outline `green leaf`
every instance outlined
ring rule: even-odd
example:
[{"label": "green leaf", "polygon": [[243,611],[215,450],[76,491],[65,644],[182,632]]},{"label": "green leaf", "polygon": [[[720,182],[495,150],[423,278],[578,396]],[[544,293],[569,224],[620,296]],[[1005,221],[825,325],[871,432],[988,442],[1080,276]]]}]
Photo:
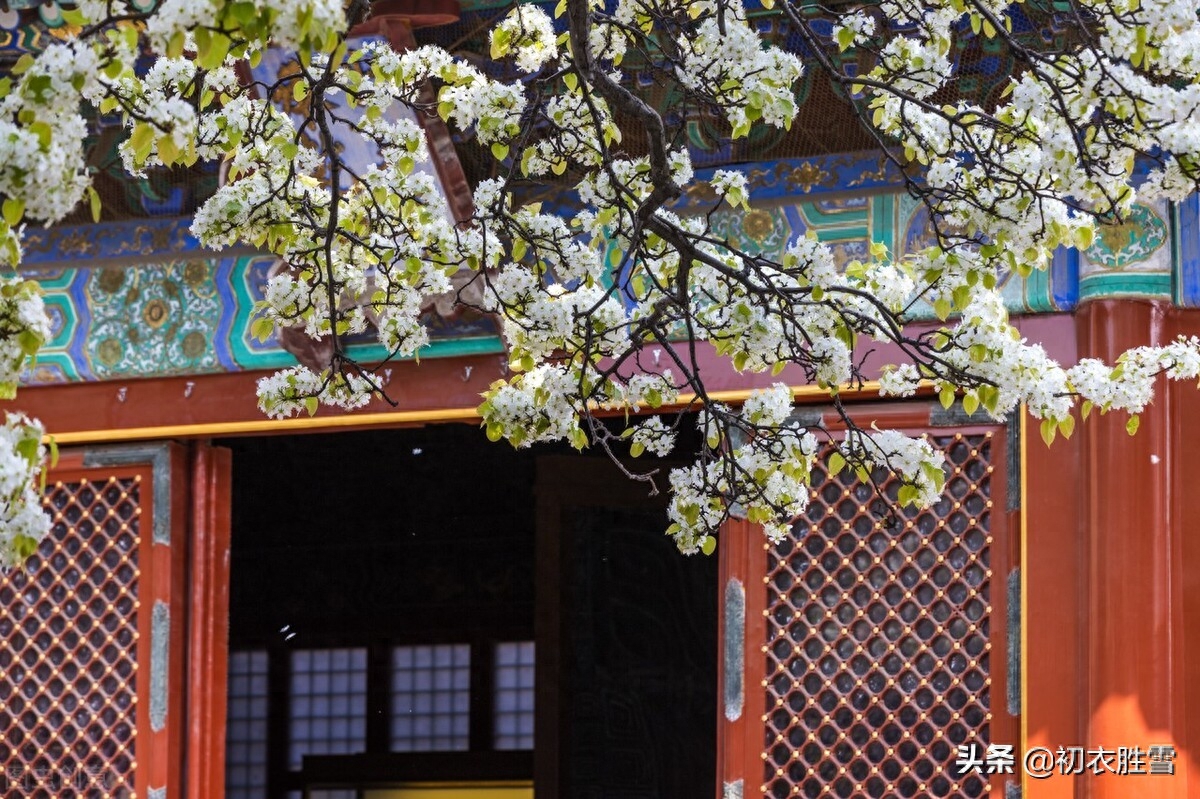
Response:
[{"label": "green leaf", "polygon": [[154,127],[147,123],[140,122],[135,125],[130,138],[130,144],[138,161],[144,161],[148,155],[155,138],[156,131]]},{"label": "green leaf", "polygon": [[251,326],[251,334],[260,342],[265,342],[270,338],[274,331],[274,323],[269,317],[261,316],[254,320]]},{"label": "green leaf", "polygon": [[15,534],[11,542],[11,547],[18,557],[23,560],[28,558],[33,555],[37,548],[37,541],[31,537],[23,534]]},{"label": "green leaf", "polygon": [[16,443],[15,448],[18,454],[23,457],[32,467],[37,465],[38,446],[40,444],[36,438],[29,437],[21,439]]},{"label": "green leaf", "polygon": [[304,402],[305,408],[309,416],[313,416],[317,412],[318,406],[318,398],[311,396],[305,398]]},{"label": "green leaf", "polygon": [[834,476],[841,473],[844,469],[846,465],[846,461],[844,456],[840,452],[836,450],[830,454],[828,467],[830,476]]},{"label": "green leaf", "polygon": [[964,285],[960,285],[953,290],[953,300],[956,307],[961,310],[965,308],[969,302],[970,298],[970,290],[968,286]]},{"label": "green leaf", "polygon": [[717,544],[715,537],[710,535],[704,538],[701,544],[701,551],[704,555],[709,556],[715,552]]},{"label": "green leaf", "polygon": [[1131,415],[1126,425],[1127,433],[1131,436],[1136,434],[1140,425],[1140,416],[1136,415]]},{"label": "green leaf", "polygon": [[158,154],[163,163],[168,166],[174,164],[179,157],[180,152],[174,140],[172,135],[168,133],[158,139]]},{"label": "green leaf", "polygon": [[586,433],[579,427],[574,427],[570,433],[570,443],[576,450],[581,451],[588,446],[588,438]]},{"label": "green leaf", "polygon": [[94,222],[99,222],[101,217],[102,203],[100,195],[93,185],[89,185],[87,189],[91,213]]},{"label": "green leaf", "polygon": [[43,340],[40,335],[29,329],[21,330],[18,336],[18,342],[23,353],[28,356],[34,356],[42,346]]},{"label": "green leaf", "polygon": [[1076,241],[1077,248],[1081,250],[1088,250],[1093,246],[1095,238],[1095,228],[1088,226],[1080,229],[1077,234]]},{"label": "green leaf", "polygon": [[503,161],[508,156],[510,148],[506,145],[499,142],[491,144],[491,151],[494,157],[499,161]]},{"label": "green leaf", "polygon": [[329,63],[335,66],[339,66],[344,62],[346,54],[348,50],[348,42],[343,39],[330,56]]},{"label": "green leaf", "polygon": [[194,31],[194,37],[199,55],[203,57],[207,52],[211,43],[212,33],[208,28],[200,27]]},{"label": "green leaf", "polygon": [[973,415],[979,407],[979,399],[975,392],[970,392],[965,394],[962,401],[964,409],[968,415]]},{"label": "green leaf", "polygon": [[644,453],[646,447],[640,442],[632,442],[630,446],[630,456],[636,458]]},{"label": "green leaf", "polygon": [[939,392],[939,401],[944,409],[949,409],[953,403],[955,398],[955,389],[950,384],[943,384],[943,385]]},{"label": "green leaf", "polygon": [[50,147],[53,137],[53,130],[48,123],[38,121],[29,125],[29,131],[38,136],[40,145],[43,149]]},{"label": "green leaf", "polygon": [[496,61],[504,57],[508,51],[512,35],[509,30],[502,28],[497,28],[493,30],[490,48],[490,57]]},{"label": "green leaf", "polygon": [[177,31],[169,40],[166,53],[168,58],[179,58],[183,54],[186,41],[186,35],[184,31]]},{"label": "green leaf", "polygon": [[1058,425],[1058,429],[1065,438],[1069,439],[1073,433],[1075,428],[1075,418],[1069,414],[1061,420]]},{"label": "green leaf", "polygon": [[1051,445],[1056,437],[1057,425],[1053,419],[1045,419],[1041,421],[1040,429],[1041,437],[1048,447]]},{"label": "green leaf", "polygon": [[10,197],[3,201],[2,211],[4,220],[11,226],[14,227],[19,223],[23,215],[25,202],[17,198]]}]

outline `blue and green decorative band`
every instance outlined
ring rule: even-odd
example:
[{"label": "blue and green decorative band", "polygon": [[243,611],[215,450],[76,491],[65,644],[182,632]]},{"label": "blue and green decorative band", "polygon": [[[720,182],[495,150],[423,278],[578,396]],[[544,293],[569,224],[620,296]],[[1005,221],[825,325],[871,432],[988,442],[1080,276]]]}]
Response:
[{"label": "blue and green decorative band", "polygon": [[1161,299],[1169,299],[1172,293],[1172,276],[1167,274],[1116,273],[1118,274],[1094,274],[1081,277],[1080,296],[1082,300],[1105,298],[1131,297]]},{"label": "blue and green decorative band", "polygon": [[[34,384],[193,375],[288,367],[295,361],[274,339],[259,343],[249,333],[256,302],[262,299],[272,257],[254,253],[212,253],[201,248],[188,230],[188,219],[169,218],[31,231],[27,234],[25,271],[42,281],[53,333],[24,382]],[[1193,198],[1177,206],[1140,206],[1124,223],[1101,230],[1095,245],[1084,253],[1064,249],[1056,254],[1049,272],[1036,272],[1025,281],[1012,274],[1001,275],[1002,292],[1011,314],[1069,312],[1081,301],[1105,297],[1173,298],[1180,306],[1200,307],[1200,204]],[[927,212],[922,203],[896,191],[847,193],[829,188],[857,180],[846,171],[835,183],[814,183],[810,195],[800,181],[828,181],[801,163],[747,168],[757,178],[751,196],[764,200],[748,212],[723,207],[712,215],[714,230],[742,250],[779,258],[790,242],[811,231],[831,246],[838,264],[867,259],[871,242],[882,242],[898,257],[933,243]],[[442,357],[503,352],[495,323],[487,318],[448,320],[429,314],[432,341],[420,357]],[[368,362],[384,359],[383,350],[365,341],[351,345],[353,356]],[[613,246],[605,254],[613,270],[620,269],[622,254]],[[931,308],[918,306],[911,318],[931,318]]]},{"label": "blue and green decorative band", "polygon": [[[249,256],[195,258],[129,266],[108,265],[91,268],[59,268],[51,271],[29,270],[42,282],[53,333],[25,378],[26,384],[36,384],[204,374],[287,367],[296,362],[273,338],[261,343],[249,334],[255,303],[262,298],[271,257]],[[432,340],[421,357],[431,357],[503,352],[494,324],[488,319],[447,321],[431,314],[427,320]],[[386,355],[378,345],[352,344],[351,354],[365,361],[379,361]]]}]

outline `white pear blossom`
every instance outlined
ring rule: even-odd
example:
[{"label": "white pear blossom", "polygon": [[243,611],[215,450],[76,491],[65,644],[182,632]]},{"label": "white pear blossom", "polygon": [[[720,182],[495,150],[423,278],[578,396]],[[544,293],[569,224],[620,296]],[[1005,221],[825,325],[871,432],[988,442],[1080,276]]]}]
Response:
[{"label": "white pear blossom", "polygon": [[0,569],[17,567],[31,555],[50,529],[52,520],[42,507],[40,479],[47,457],[47,449],[43,443],[45,432],[40,422],[30,419],[23,414],[8,412],[0,429]]},{"label": "white pear blossom", "polygon": [[510,50],[514,51],[518,68],[527,73],[536,72],[547,62],[558,57],[556,38],[552,20],[540,7],[531,3],[523,3],[516,6],[491,33],[492,57],[501,56]]}]

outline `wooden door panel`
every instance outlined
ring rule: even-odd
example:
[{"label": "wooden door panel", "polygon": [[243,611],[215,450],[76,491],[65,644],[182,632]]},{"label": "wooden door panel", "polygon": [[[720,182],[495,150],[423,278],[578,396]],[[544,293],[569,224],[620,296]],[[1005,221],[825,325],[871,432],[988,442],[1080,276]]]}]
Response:
[{"label": "wooden door panel", "polygon": [[[188,553],[190,536],[187,451],[180,445],[155,444],[129,447],[97,447],[65,452],[58,467],[50,473],[43,501],[52,516],[52,530],[26,565],[0,577],[0,731],[0,778],[5,781],[5,795],[56,797],[146,797],[152,799],[181,796],[187,723],[185,673],[189,595]],[[209,726],[205,735],[221,734]]]}]

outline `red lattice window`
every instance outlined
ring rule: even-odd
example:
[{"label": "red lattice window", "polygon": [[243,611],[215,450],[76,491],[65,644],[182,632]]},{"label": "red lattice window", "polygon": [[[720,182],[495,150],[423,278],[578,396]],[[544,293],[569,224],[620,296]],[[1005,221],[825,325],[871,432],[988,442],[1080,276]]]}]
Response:
[{"label": "red lattice window", "polygon": [[136,655],[139,616],[140,476],[59,483],[49,488],[43,501],[54,517],[53,529],[23,570],[14,570],[0,585],[0,676],[0,728],[7,731],[0,743],[0,759],[7,782],[15,784],[17,795],[119,795],[123,789],[132,791],[135,765]]},{"label": "red lattice window", "polygon": [[0,779],[5,797],[40,799],[95,799],[158,795],[173,782],[170,767],[180,739],[170,724],[181,718],[179,681],[181,666],[181,548],[171,549],[172,518],[169,506],[155,514],[155,500],[170,506],[168,449],[162,447],[139,450],[103,450],[89,457],[80,452],[64,457],[64,466],[52,475],[43,500],[53,519],[52,530],[25,566],[0,576]]},{"label": "red lattice window", "polygon": [[[730,730],[724,730],[725,774],[742,776],[744,794],[771,797],[980,797],[1003,788],[1003,777],[957,774],[958,745],[1018,744],[1006,701],[1005,590],[1008,562],[1003,430],[993,429],[935,435],[934,441],[946,454],[947,482],[943,500],[921,513],[907,509],[890,518],[875,490],[848,473],[832,476],[817,465],[809,511],[782,545],[759,547],[742,566],[746,587],[745,714],[758,709],[758,726],[727,708],[726,719],[744,726],[742,741],[735,744]],[[881,471],[874,476],[894,503],[898,482]],[[730,757],[743,759],[745,768],[730,767]],[[757,583],[765,595],[750,590]]]}]

